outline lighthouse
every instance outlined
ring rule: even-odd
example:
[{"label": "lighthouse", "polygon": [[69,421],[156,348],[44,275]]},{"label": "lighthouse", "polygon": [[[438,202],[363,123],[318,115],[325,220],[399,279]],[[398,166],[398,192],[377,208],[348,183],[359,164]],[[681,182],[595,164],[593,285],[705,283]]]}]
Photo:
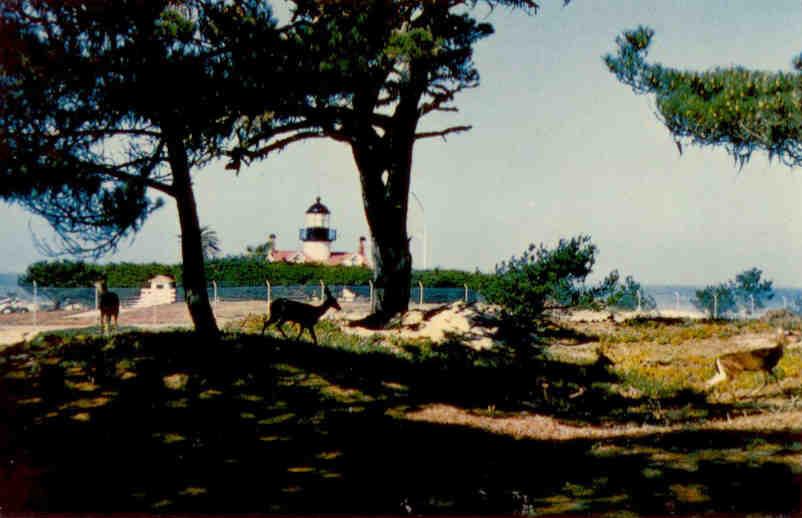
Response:
[{"label": "lighthouse", "polygon": [[315,203],[305,212],[305,228],[300,228],[300,239],[302,243],[302,249],[303,253],[309,261],[325,263],[328,262],[331,256],[331,243],[336,240],[336,230],[330,228],[330,212],[328,208],[321,203],[321,198],[317,197]]}]

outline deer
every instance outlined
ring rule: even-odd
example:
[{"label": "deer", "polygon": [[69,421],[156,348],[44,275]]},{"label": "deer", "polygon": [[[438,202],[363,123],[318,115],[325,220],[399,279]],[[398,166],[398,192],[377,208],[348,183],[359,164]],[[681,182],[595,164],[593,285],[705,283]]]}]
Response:
[{"label": "deer", "polygon": [[773,376],[773,370],[783,356],[785,347],[789,344],[789,337],[794,337],[799,340],[799,333],[778,328],[775,346],[739,352],[730,353],[719,356],[715,363],[717,371],[715,375],[707,381],[706,387],[710,388],[729,379],[734,379],[739,373],[747,371],[763,373],[763,384],[752,393],[758,393],[767,383],[768,376]]},{"label": "deer", "polygon": [[100,312],[100,321],[101,331],[104,335],[107,329],[111,334],[112,319],[115,331],[117,326],[120,304],[119,296],[115,293],[108,290],[106,279],[98,279],[94,284],[98,294],[98,304]]},{"label": "deer", "polygon": [[316,306],[295,301],[284,298],[279,298],[271,302],[270,307],[270,317],[264,321],[261,333],[263,336],[266,329],[271,325],[276,323],[280,332],[284,338],[288,338],[283,329],[283,324],[288,321],[297,323],[301,328],[295,340],[299,340],[305,329],[308,329],[313,341],[315,345],[319,345],[313,328],[329,308],[341,309],[339,304],[328,288],[324,288],[325,299],[321,304]]}]

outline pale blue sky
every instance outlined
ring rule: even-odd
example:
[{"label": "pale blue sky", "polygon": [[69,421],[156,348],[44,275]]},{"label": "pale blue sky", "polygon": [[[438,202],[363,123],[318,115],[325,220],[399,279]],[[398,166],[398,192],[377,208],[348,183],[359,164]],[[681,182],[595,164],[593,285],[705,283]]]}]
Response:
[{"label": "pale blue sky", "polygon": [[[722,150],[689,149],[680,157],[666,130],[655,119],[650,98],[635,95],[606,71],[600,57],[613,49],[615,36],[641,23],[657,30],[650,58],[671,65],[698,68],[735,64],[770,70],[789,69],[791,58],[802,50],[802,3],[796,1],[749,2],[738,0],[640,0],[599,2],[575,0],[564,9],[561,0],[545,0],[540,15],[529,17],[499,9],[488,17],[498,32],[479,46],[476,57],[483,85],[458,97],[461,113],[437,121],[444,124],[474,124],[472,132],[418,143],[414,156],[413,189],[425,206],[425,217],[413,201],[409,222],[416,268],[422,266],[420,236],[425,219],[429,242],[429,266],[490,271],[497,262],[519,253],[531,242],[553,243],[560,238],[587,232],[601,249],[596,270],[602,275],[614,267],[648,284],[703,284],[723,281],[754,265],[781,286],[802,286],[802,241],[802,171],[793,171],[757,156],[740,173]],[[238,253],[275,232],[281,249],[295,249],[304,211],[319,193],[332,211],[332,224],[339,231],[335,249],[354,250],[359,236],[367,233],[357,175],[349,149],[340,143],[304,143],[242,171],[237,178],[218,164],[196,174],[196,192],[202,222],[217,230],[225,253]],[[174,205],[169,203],[147,223],[132,245],[125,245],[105,261],[179,261],[178,226]],[[0,206],[0,271],[21,272],[30,262],[41,259],[33,245],[28,224],[44,235],[47,226],[16,207]]]}]

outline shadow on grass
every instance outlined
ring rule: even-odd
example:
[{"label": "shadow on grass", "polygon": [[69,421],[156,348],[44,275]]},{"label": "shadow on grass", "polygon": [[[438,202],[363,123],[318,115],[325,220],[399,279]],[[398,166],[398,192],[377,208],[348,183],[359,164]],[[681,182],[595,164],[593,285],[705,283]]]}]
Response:
[{"label": "shadow on grass", "polygon": [[[4,510],[53,511],[387,513],[539,513],[629,511],[648,513],[723,511],[789,512],[799,509],[799,478],[785,460],[802,454],[798,435],[735,432],[686,432],[596,441],[582,439],[566,441],[522,440],[461,426],[411,421],[403,418],[403,410],[437,402],[470,409],[492,406],[505,416],[528,409],[580,423],[644,421],[630,401],[595,387],[612,380],[603,366],[578,367],[531,358],[523,364],[512,363],[504,353],[477,353],[453,344],[409,358],[378,352],[361,353],[250,336],[231,336],[212,348],[187,333],[127,334],[111,337],[52,336],[4,351],[0,358],[0,498]],[[661,401],[662,406],[704,404],[699,395],[683,394],[678,401]],[[580,385],[588,388],[581,397],[569,397]]]}]

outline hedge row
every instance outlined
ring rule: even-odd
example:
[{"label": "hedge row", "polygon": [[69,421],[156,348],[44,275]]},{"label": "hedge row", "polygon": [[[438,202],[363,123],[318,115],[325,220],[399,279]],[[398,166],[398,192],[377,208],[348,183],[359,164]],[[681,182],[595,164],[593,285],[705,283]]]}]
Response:
[{"label": "hedge row", "polygon": [[[365,285],[372,277],[372,271],[368,268],[339,266],[335,267],[307,264],[268,263],[262,260],[244,257],[226,257],[206,262],[206,271],[208,282],[214,281],[223,286],[261,286],[268,280],[275,285],[317,284],[322,279],[326,284],[347,285]],[[61,260],[57,261],[43,261],[31,264],[18,280],[19,285],[30,285],[35,281],[41,286],[70,288],[91,286],[96,278],[105,277],[111,287],[142,287],[155,275],[164,274],[173,276],[180,285],[182,269],[180,264],[141,263],[112,263],[103,265],[76,261]],[[473,289],[479,289],[485,274],[453,270],[442,270],[413,271],[413,286],[420,281],[427,287],[461,287],[466,284]]]}]

